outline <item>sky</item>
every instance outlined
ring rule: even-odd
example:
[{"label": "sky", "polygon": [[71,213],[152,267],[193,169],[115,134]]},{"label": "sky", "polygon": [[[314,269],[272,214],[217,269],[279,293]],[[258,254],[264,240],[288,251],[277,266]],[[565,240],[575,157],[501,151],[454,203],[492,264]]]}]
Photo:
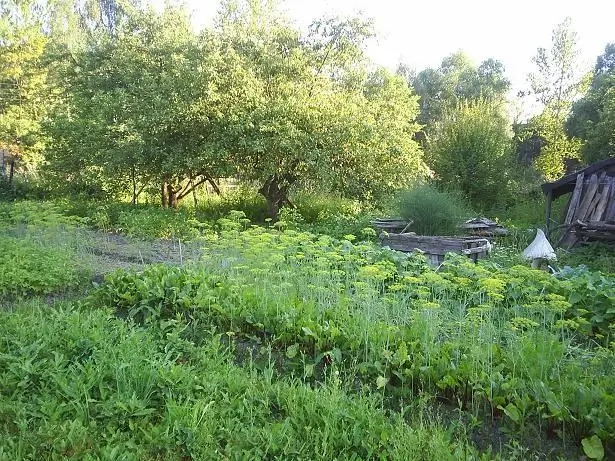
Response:
[{"label": "sky", "polygon": [[[615,41],[615,0],[507,0],[425,0],[419,1],[385,0],[282,0],[282,7],[288,15],[301,29],[305,29],[312,21],[325,15],[345,17],[359,13],[374,20],[377,36],[367,50],[373,61],[394,70],[400,61],[419,71],[427,67],[437,67],[442,58],[461,49],[476,63],[491,57],[503,61],[507,76],[512,82],[514,92],[527,88],[526,75],[533,70],[531,59],[538,47],[550,48],[552,29],[568,16],[572,18],[572,26],[577,33],[581,53],[580,64],[589,71],[597,56],[603,52],[606,44]],[[193,21],[197,27],[211,24],[220,3],[216,0],[186,0],[189,8],[193,13]]]}]

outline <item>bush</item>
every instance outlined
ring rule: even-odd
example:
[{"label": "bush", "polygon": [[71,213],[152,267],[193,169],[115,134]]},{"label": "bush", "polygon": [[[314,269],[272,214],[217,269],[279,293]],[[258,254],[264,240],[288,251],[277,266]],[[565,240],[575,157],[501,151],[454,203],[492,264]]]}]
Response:
[{"label": "bush", "polygon": [[459,226],[463,220],[471,216],[472,212],[464,201],[459,195],[452,192],[442,191],[428,184],[423,184],[397,194],[393,204],[393,213],[405,219],[414,221],[410,229],[421,235],[454,235],[460,232]]},{"label": "bush", "polygon": [[366,228],[371,228],[371,222],[377,214],[373,209],[358,201],[340,197],[315,194],[300,194],[293,199],[296,209],[285,207],[280,214],[281,221],[280,225],[285,228],[292,228],[311,232],[317,234],[325,234],[340,239],[346,238],[349,234],[361,239],[371,238],[370,233],[365,232]]},{"label": "bush", "polygon": [[356,216],[365,211],[365,206],[359,201],[341,197],[329,195],[302,193],[293,198],[294,204],[306,223],[311,224],[316,224],[333,216]]},{"label": "bush", "polygon": [[502,203],[506,203],[510,193],[509,185],[514,175],[512,140],[509,132],[510,123],[498,105],[482,100],[462,104],[448,111],[441,122],[436,125],[427,147],[426,153],[431,168],[435,171],[440,184],[462,191],[475,207],[488,209]]}]

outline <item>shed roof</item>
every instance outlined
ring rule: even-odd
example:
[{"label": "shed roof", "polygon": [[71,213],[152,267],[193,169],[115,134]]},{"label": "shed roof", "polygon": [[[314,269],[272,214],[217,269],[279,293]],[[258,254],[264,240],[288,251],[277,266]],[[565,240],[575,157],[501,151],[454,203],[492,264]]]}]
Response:
[{"label": "shed roof", "polygon": [[575,187],[577,177],[580,173],[584,173],[586,178],[587,177],[597,172],[608,171],[615,175],[615,157],[610,157],[610,158],[594,163],[583,169],[562,178],[554,182],[542,184],[542,189],[545,194],[552,192],[552,197],[556,198],[560,196],[573,191]]}]

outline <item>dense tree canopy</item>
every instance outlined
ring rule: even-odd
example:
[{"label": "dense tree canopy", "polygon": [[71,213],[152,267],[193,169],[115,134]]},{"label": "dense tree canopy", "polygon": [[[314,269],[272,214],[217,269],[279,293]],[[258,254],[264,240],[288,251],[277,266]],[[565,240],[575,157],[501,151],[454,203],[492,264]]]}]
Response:
[{"label": "dense tree canopy", "polygon": [[435,69],[431,68],[424,69],[415,76],[410,74],[409,82],[419,96],[421,112],[419,120],[424,125],[430,126],[441,119],[445,111],[456,106],[460,103],[475,100],[481,98],[489,101],[500,102],[504,101],[510,86],[510,82],[504,75],[504,67],[502,63],[494,59],[487,59],[477,66],[462,52],[458,52],[444,58],[439,68]]},{"label": "dense tree canopy", "polygon": [[[34,7],[27,2],[9,1],[0,3],[0,149],[4,149],[12,154],[12,159],[19,159],[23,167],[37,163],[42,155],[43,141],[40,131],[42,121],[45,115],[45,105],[47,72],[42,63],[47,38],[41,33],[39,18]],[[15,167],[14,163],[11,170]]]},{"label": "dense tree canopy", "polygon": [[134,9],[127,20],[89,35],[87,48],[71,53],[72,64],[62,73],[67,96],[54,115],[48,131],[53,140],[48,155],[49,170],[66,179],[92,184],[99,177],[99,186],[120,193],[130,192],[135,202],[142,188],[158,183],[165,203],[172,207],[201,182],[229,176],[256,183],[275,217],[293,188],[315,186],[359,197],[373,196],[399,186],[401,178],[410,179],[426,173],[420,149],[413,139],[418,126],[413,122],[418,113],[417,99],[401,79],[381,70],[369,71],[362,46],[371,33],[370,24],[359,20],[329,20],[316,23],[305,38],[279,14],[272,2],[228,2],[224,3],[215,27],[196,36],[183,9],[169,5],[161,15],[149,10]]},{"label": "dense tree canopy", "polygon": [[[516,172],[511,156],[510,120],[506,114],[510,85],[501,62],[490,58],[476,65],[461,51],[445,57],[438,67],[415,72],[401,65],[396,75],[371,63],[364,50],[374,35],[372,21],[358,18],[326,18],[315,21],[304,34],[282,14],[276,0],[224,0],[213,26],[196,31],[180,1],[168,1],[162,11],[146,0],[5,0],[0,5],[0,148],[10,151],[25,166],[38,164],[53,184],[66,185],[70,190],[138,199],[158,195],[163,206],[174,207],[194,189],[207,182],[216,191],[219,178],[236,178],[261,192],[274,218],[296,190],[318,190],[360,199],[380,200],[417,178],[431,176],[447,187],[459,189],[479,207],[491,207],[503,197],[502,189]],[[516,138],[522,144],[537,139],[540,153],[530,163],[544,179],[556,179],[565,173],[566,160],[582,158],[587,163],[613,155],[615,114],[615,45],[609,45],[598,59],[593,74],[578,71],[576,36],[568,19],[554,29],[550,48],[539,48],[533,60],[537,70],[529,75],[530,93],[544,110],[517,127]],[[587,95],[581,97],[591,79]]]},{"label": "dense tree canopy", "polygon": [[475,101],[461,103],[456,107],[446,111],[441,122],[437,123],[428,144],[427,151],[429,164],[437,173],[437,179],[444,187],[462,191],[470,200],[472,204],[483,208],[487,208],[503,203],[507,197],[507,190],[512,170],[512,142],[509,123],[500,106],[488,100],[480,99]]},{"label": "dense tree canopy", "polygon": [[575,102],[572,108],[572,113],[567,123],[567,130],[569,135],[577,137],[584,141],[582,152],[584,161],[590,163],[604,159],[615,155],[615,42],[606,46],[604,53],[597,58],[592,80],[588,91],[583,98]]}]

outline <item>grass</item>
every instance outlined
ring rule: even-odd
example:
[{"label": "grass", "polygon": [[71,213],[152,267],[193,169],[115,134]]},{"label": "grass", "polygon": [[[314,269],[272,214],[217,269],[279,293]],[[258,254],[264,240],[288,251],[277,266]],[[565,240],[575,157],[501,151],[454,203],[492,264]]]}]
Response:
[{"label": "grass", "polygon": [[[251,226],[243,213],[237,212],[201,228],[192,244],[203,249],[189,259],[167,260],[165,264],[135,264],[107,275],[97,289],[77,294],[70,300],[34,298],[38,291],[26,289],[8,302],[11,308],[0,314],[0,459],[511,459],[568,459],[581,456],[584,445],[599,444],[612,457],[615,431],[615,345],[614,278],[583,268],[562,271],[554,276],[501,260],[472,264],[465,257],[451,258],[437,271],[427,265],[423,257],[384,250],[373,243],[313,234],[281,225],[282,229]],[[82,257],[102,234],[83,233],[82,221],[64,217],[64,207],[26,203],[1,207],[2,231],[9,248],[29,248],[21,256],[6,260],[14,279],[7,286],[27,286],[30,275],[75,274],[88,283],[83,267],[99,264],[99,260]],[[70,289],[72,282],[59,279],[48,287],[51,295]],[[127,240],[121,244],[140,254],[147,244]],[[28,259],[31,251],[44,249],[57,255]],[[27,272],[15,269],[29,263]]]}]

